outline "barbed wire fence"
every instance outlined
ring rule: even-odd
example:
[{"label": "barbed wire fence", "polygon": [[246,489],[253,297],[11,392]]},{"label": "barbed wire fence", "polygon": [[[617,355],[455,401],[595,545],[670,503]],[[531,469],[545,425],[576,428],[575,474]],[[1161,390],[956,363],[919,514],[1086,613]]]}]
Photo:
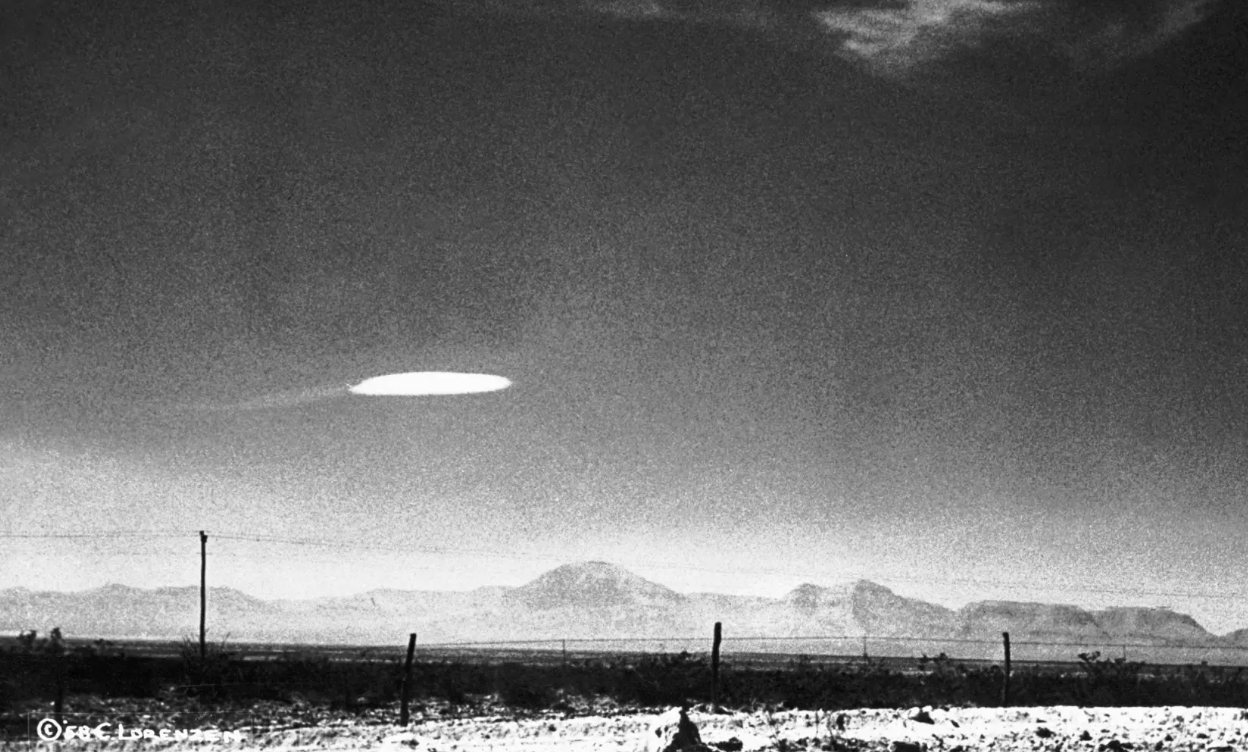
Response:
[{"label": "barbed wire fence", "polygon": [[[724,656],[741,664],[771,665],[787,656],[842,662],[860,658],[897,659],[943,656],[970,661],[999,661],[1003,658],[1002,643],[993,633],[962,637],[893,634],[821,635],[734,635],[731,621],[725,622]],[[661,638],[618,635],[555,637],[543,639],[437,642],[420,644],[420,654],[469,660],[521,659],[538,662],[612,654],[710,652],[709,623],[707,635]],[[1079,641],[1042,639],[1030,631],[1012,643],[1014,663],[1078,663],[1081,655],[1164,664],[1248,665],[1248,644],[1235,644],[1216,638],[1204,643],[1159,640],[1143,641],[1109,637]],[[562,561],[559,556],[508,551],[412,545],[392,545],[227,531],[208,535],[217,540],[291,546],[304,555],[260,554],[261,559],[301,560],[310,549],[368,551],[392,554],[426,553],[516,559]],[[151,542],[194,541],[194,548],[177,549],[189,557],[192,549],[200,560],[200,532],[169,529],[51,533],[0,532],[0,539],[57,540],[89,540],[105,543],[110,551],[100,557],[169,557],[171,549],[155,550]],[[1083,593],[1233,600],[1248,599],[1248,593],[1221,591],[1200,592],[1130,588],[1082,587],[1068,590]],[[239,644],[232,646],[233,654],[257,660],[276,657],[302,648]],[[650,565],[718,573],[770,575],[781,572],[772,568],[721,570],[655,562]],[[255,552],[215,551],[210,547],[202,555],[206,559],[258,559]],[[988,580],[961,580],[961,583],[1024,588],[1030,584]],[[363,646],[320,647],[326,654],[358,652]],[[402,650],[402,646],[373,646],[379,655]],[[887,578],[920,582],[919,578]]]},{"label": "barbed wire fence", "polygon": [[[1218,677],[1248,665],[1248,643],[1213,637],[1201,642],[1094,635],[1082,640],[1047,638],[1039,631],[1011,634],[981,629],[966,635],[910,634],[751,634],[748,620],[737,625],[727,618],[695,624],[692,634],[662,637],[611,634],[609,625],[592,637],[571,628],[565,637],[549,626],[541,639],[503,639],[417,642],[420,623],[406,623],[409,615],[399,607],[381,631],[392,638],[358,640],[369,644],[297,644],[277,642],[218,642],[218,636],[240,617],[237,610],[214,614],[212,651],[207,650],[204,622],[213,559],[296,563],[317,560],[317,551],[333,553],[318,564],[343,565],[343,552],[399,555],[413,552],[562,562],[561,557],[499,550],[414,546],[229,532],[211,533],[167,529],[49,533],[0,532],[0,539],[85,542],[76,552],[76,561],[148,557],[163,563],[176,558],[177,572],[199,570],[198,613],[201,633],[196,651],[189,622],[181,643],[174,640],[116,640],[116,644],[83,635],[56,636],[59,655],[113,655],[122,650],[137,658],[180,657],[186,669],[137,670],[135,680],[152,691],[157,678],[175,680],[161,685],[176,692],[292,696],[292,692],[332,693],[343,708],[353,706],[367,693],[402,704],[400,717],[405,725],[414,676],[428,688],[461,686],[469,674],[483,687],[502,686],[524,702],[532,690],[518,685],[536,676],[514,667],[537,666],[566,685],[579,672],[598,675],[649,666],[648,672],[685,682],[683,671],[708,672],[712,706],[719,690],[721,671],[794,670],[855,665],[900,675],[946,670],[951,664],[981,664],[980,672],[999,669],[1000,703],[1010,704],[1010,671],[1050,665],[1067,674],[1084,669],[1091,673],[1115,665],[1140,674],[1171,675],[1187,666],[1208,665]],[[0,634],[6,665],[46,685],[42,694],[55,697],[52,711],[59,722],[64,712],[69,683],[63,659],[26,661],[35,635],[17,638]],[[1188,592],[1125,588],[1087,587],[1082,592],[1119,595],[1222,599],[1248,598],[1236,592]],[[348,634],[374,617],[369,613],[349,613],[344,623]],[[290,551],[235,548],[236,543],[289,547]],[[737,569],[731,574],[777,574],[771,569]],[[268,662],[272,672],[246,670]],[[980,582],[1024,588],[1028,583]],[[221,551],[206,543],[225,541]],[[185,613],[196,611],[189,596]],[[630,679],[615,678],[621,687]]]}]

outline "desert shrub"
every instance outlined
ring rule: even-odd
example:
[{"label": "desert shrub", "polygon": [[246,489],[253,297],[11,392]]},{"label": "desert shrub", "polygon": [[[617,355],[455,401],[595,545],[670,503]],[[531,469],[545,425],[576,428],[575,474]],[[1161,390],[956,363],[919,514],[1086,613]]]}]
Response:
[{"label": "desert shrub", "polygon": [[36,630],[20,631],[13,653],[30,655],[32,654],[57,656],[66,653],[63,635],[59,627],[55,627],[50,631],[49,636],[39,639]]},{"label": "desert shrub", "polygon": [[708,699],[712,673],[707,658],[694,656],[686,651],[673,655],[649,655],[644,657],[626,673],[621,687],[627,695],[616,700],[635,702],[644,706],[678,705],[692,698]]},{"label": "desert shrub", "polygon": [[393,663],[381,663],[369,660],[351,663],[345,662],[339,665],[335,683],[342,696],[342,707],[349,710],[358,711],[380,706],[397,698],[401,679],[401,667]]},{"label": "desert shrub", "polygon": [[181,682],[177,687],[185,695],[207,699],[226,699],[231,693],[231,685],[240,684],[243,680],[233,661],[234,654],[226,650],[226,644],[224,640],[218,643],[206,643],[202,655],[198,641],[185,636],[179,648],[182,673]]},{"label": "desert shrub", "polygon": [[91,653],[72,655],[67,661],[68,692],[72,694],[79,693],[138,698],[152,698],[158,695],[164,683],[160,661],[119,655],[102,655]]},{"label": "desert shrub", "polygon": [[[402,659],[382,660],[364,652],[338,661],[314,650],[270,660],[243,661],[222,643],[209,645],[208,654],[200,659],[197,641],[184,640],[176,657],[127,657],[124,652],[102,643],[66,651],[51,647],[64,641],[28,633],[13,648],[0,652],[0,710],[10,710],[27,700],[53,700],[59,677],[70,693],[138,697],[153,697],[172,684],[182,694],[204,700],[307,699],[341,708],[359,710],[397,701],[403,674]],[[655,707],[711,700],[710,656],[685,652],[677,654],[623,655],[567,663],[475,660],[417,660],[412,667],[412,697],[464,705],[493,694],[512,707],[524,710],[555,707],[568,696],[609,698],[620,704]],[[734,666],[731,657],[721,662],[718,701],[724,707],[840,710],[861,707],[904,707],[928,705],[992,706],[999,703],[1003,676],[1001,665],[963,663],[943,654],[913,661],[869,659],[849,663],[817,662],[804,657],[768,667]],[[1011,679],[1011,701],[1018,705],[1181,705],[1248,706],[1248,673],[1243,668],[1206,666],[1154,667],[1087,654],[1070,667],[1015,666]]]},{"label": "desert shrub", "polygon": [[559,679],[547,668],[526,666],[516,663],[509,663],[502,666],[495,676],[494,691],[507,706],[523,709],[534,710],[551,707],[558,698],[556,683]]},{"label": "desert shrub", "polygon": [[584,660],[571,662],[568,666],[560,670],[560,685],[564,690],[565,695],[574,695],[588,698],[595,697],[618,697],[620,693],[619,677],[622,669],[609,662]]},{"label": "desert shrub", "polygon": [[846,683],[839,668],[813,663],[805,656],[789,662],[786,668],[772,674],[768,682],[767,703],[792,708],[821,708],[837,704]]},{"label": "desert shrub", "polygon": [[1077,686],[1076,695],[1080,700],[1080,704],[1103,706],[1120,706],[1137,704],[1140,700],[1142,680],[1141,673],[1144,663],[1127,661],[1123,658],[1112,659],[1101,659],[1099,651],[1078,654],[1083,679]]},{"label": "desert shrub", "polygon": [[942,652],[938,655],[930,658],[924,653],[917,661],[917,666],[922,675],[921,684],[926,693],[937,696],[963,698],[968,694],[970,683],[966,666],[952,660],[946,653]]},{"label": "desert shrub", "polygon": [[412,672],[412,696],[444,700],[454,705],[462,705],[468,703],[472,695],[487,694],[487,680],[481,666],[458,661],[414,661]]}]

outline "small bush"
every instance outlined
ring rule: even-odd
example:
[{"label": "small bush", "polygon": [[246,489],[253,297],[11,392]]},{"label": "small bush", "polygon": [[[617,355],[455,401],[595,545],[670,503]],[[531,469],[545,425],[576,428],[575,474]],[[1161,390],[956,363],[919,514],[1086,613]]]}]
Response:
[{"label": "small bush", "polygon": [[[181,695],[198,699],[246,702],[261,699],[309,701],[355,712],[397,702],[403,667],[401,659],[381,660],[364,652],[341,661],[310,651],[273,660],[243,661],[222,642],[210,645],[201,659],[197,641],[184,639],[177,657],[131,657],[103,642],[66,652],[58,631],[43,639],[26,632],[13,648],[0,653],[0,710],[11,710],[28,701],[53,700],[58,676],[67,683],[68,693],[108,697],[153,697],[172,684]],[[411,697],[462,706],[491,695],[517,710],[556,708],[563,697],[605,698],[623,706],[655,707],[710,702],[711,672],[707,654],[620,655],[563,664],[434,659],[413,663]],[[721,663],[718,703],[725,707],[742,709],[777,708],[839,710],[852,708],[945,705],[995,706],[999,701],[1003,677],[1001,665],[962,663],[942,653],[910,662],[873,659],[849,663],[821,662],[799,657],[782,665],[764,668],[734,666],[730,658]],[[1016,666],[1011,677],[1011,701],[1018,705],[1187,705],[1248,706],[1248,671],[1206,666],[1150,667],[1089,653],[1067,668]]]}]

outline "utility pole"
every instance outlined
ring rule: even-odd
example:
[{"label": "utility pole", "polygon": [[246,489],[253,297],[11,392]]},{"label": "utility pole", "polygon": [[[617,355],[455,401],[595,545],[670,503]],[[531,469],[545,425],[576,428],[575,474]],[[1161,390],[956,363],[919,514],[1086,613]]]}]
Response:
[{"label": "utility pole", "polygon": [[409,707],[412,680],[411,676],[417,633],[409,633],[409,639],[404,670],[404,676],[401,689],[401,705],[400,726],[407,726],[410,720]]},{"label": "utility pole", "polygon": [[200,657],[202,661],[206,656],[206,548],[207,536],[205,532],[200,530],[201,552],[201,573],[200,606],[199,645]]},{"label": "utility pole", "polygon": [[717,704],[718,699],[719,677],[719,669],[720,649],[722,638],[722,622],[715,622],[713,630],[712,663],[711,712],[715,713],[719,712]]},{"label": "utility pole", "polygon": [[1004,667],[1001,700],[1002,707],[1008,707],[1010,703],[1010,681],[1011,663],[1010,640],[1008,631],[1002,633],[1004,653]]}]

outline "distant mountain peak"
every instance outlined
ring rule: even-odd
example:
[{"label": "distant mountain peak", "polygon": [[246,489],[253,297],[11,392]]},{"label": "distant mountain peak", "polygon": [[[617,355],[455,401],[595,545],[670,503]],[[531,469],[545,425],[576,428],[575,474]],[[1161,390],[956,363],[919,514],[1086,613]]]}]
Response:
[{"label": "distant mountain peak", "polygon": [[562,565],[551,571],[573,571],[600,576],[621,577],[638,577],[628,570],[618,565],[598,560],[574,562]]},{"label": "distant mountain peak", "polygon": [[813,598],[843,598],[876,594],[893,595],[892,591],[884,586],[866,579],[859,578],[836,585],[828,586],[821,586],[810,583],[802,583],[785,597],[789,600],[807,600]]},{"label": "distant mountain peak", "polygon": [[[1113,607],[1090,612],[1074,605],[999,600],[967,604],[956,611],[901,594],[864,578],[830,586],[802,583],[781,598],[708,594],[683,595],[609,562],[595,560],[560,565],[519,587],[487,586],[468,591],[416,591],[382,588],[349,596],[330,596],[301,600],[261,600],[229,587],[209,588],[207,622],[213,634],[233,635],[236,641],[403,645],[411,631],[419,631],[424,642],[651,638],[701,634],[717,621],[731,634],[801,637],[896,637],[889,649],[926,651],[949,639],[965,640],[958,651],[995,655],[1003,631],[1023,642],[1048,643],[1045,653],[1068,661],[1087,648],[1129,642],[1166,650],[1176,646],[1207,646],[1210,651],[1248,646],[1248,628],[1215,638],[1190,616],[1160,607]],[[198,585],[148,589],[114,584],[76,592],[32,592],[24,588],[0,589],[0,635],[34,629],[43,635],[56,625],[70,638],[180,637],[194,632],[200,622]]]},{"label": "distant mountain peak", "polygon": [[810,614],[822,608],[843,608],[852,610],[868,602],[881,599],[894,599],[898,598],[890,589],[865,579],[858,579],[834,586],[826,587],[804,582],[782,598],[801,613]]},{"label": "distant mountain peak", "polygon": [[589,561],[575,562],[561,565],[539,576],[538,580],[548,577],[575,577],[585,579],[627,581],[645,581],[644,579],[621,566],[603,561],[591,560]]},{"label": "distant mountain peak", "polygon": [[806,614],[813,613],[830,590],[811,583],[802,583],[783,598],[800,612]]},{"label": "distant mountain peak", "polygon": [[894,595],[893,591],[887,587],[866,579],[859,578],[850,582],[845,586],[848,591],[856,595]]},{"label": "distant mountain peak", "polygon": [[1209,639],[1213,636],[1191,616],[1175,612],[1169,608],[1159,607],[1125,607],[1119,606],[1102,609],[1091,614],[1107,633],[1115,637],[1153,637],[1178,641],[1201,641]]},{"label": "distant mountain peak", "polygon": [[545,573],[529,583],[506,593],[506,598],[536,609],[549,609],[565,607],[582,608],[605,608],[619,606],[641,606],[677,603],[686,600],[684,596],[664,586],[645,579],[617,565],[601,561],[586,561],[563,565]]}]

